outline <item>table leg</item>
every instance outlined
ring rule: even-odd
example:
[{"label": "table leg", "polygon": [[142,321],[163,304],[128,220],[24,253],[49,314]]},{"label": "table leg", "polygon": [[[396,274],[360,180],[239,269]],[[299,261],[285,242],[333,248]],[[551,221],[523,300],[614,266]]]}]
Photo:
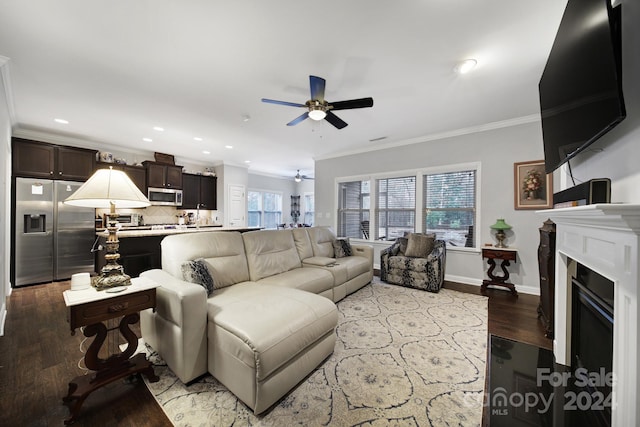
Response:
[{"label": "table leg", "polygon": [[508,288],[514,296],[518,296],[517,292],[514,285],[512,283],[508,283],[509,275],[507,268],[510,264],[509,260],[502,260],[500,265],[503,275],[501,276],[494,274],[494,271],[496,267],[496,261],[492,258],[488,258],[489,269],[487,273],[489,280],[485,279],[481,286],[481,293],[485,294],[486,290],[489,285],[502,286]]},{"label": "table leg", "polygon": [[146,375],[150,382],[156,382],[160,378],[154,373],[152,363],[147,360],[145,354],[141,353],[131,357],[137,348],[138,339],[134,332],[128,326],[135,323],[139,320],[138,312],[124,316],[121,320],[119,326],[120,332],[127,341],[127,347],[122,353],[110,355],[107,359],[98,358],[98,354],[107,336],[108,329],[102,322],[85,327],[84,332],[85,337],[96,336],[87,351],[85,358],[85,365],[95,373],[83,375],[77,377],[69,383],[68,393],[63,399],[64,403],[69,406],[71,416],[63,421],[67,425],[73,423],[77,417],[81,407],[87,396],[97,389],[116,380],[138,373]]}]

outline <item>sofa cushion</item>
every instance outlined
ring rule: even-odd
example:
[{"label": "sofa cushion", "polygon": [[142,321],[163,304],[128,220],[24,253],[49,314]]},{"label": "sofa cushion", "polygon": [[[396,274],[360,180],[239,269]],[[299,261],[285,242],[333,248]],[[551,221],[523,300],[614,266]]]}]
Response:
[{"label": "sofa cushion", "polygon": [[300,259],[304,260],[308,258],[313,257],[313,251],[307,230],[306,228],[297,228],[292,230],[293,235],[296,248]]},{"label": "sofa cushion", "polygon": [[239,339],[219,343],[227,353],[240,360],[247,366],[256,370],[256,379],[261,381],[301,353],[305,351],[323,336],[332,333],[337,323],[337,310],[335,304],[330,300],[311,293],[289,288],[269,286],[253,283],[245,283],[215,291],[214,296],[208,300],[208,320]]},{"label": "sofa cushion", "polygon": [[162,269],[173,276],[178,278],[183,277],[181,269],[183,262],[203,258],[208,264],[210,273],[217,287],[223,287],[249,280],[249,273],[242,235],[238,232],[225,231],[223,232],[199,232],[171,235],[164,238],[161,243]]},{"label": "sofa cushion", "polygon": [[313,256],[328,257],[330,258],[335,256],[333,245],[333,242],[336,238],[336,236],[330,227],[310,227],[312,228],[307,228],[313,251]]},{"label": "sofa cushion", "polygon": [[244,242],[247,258],[249,270],[249,276],[252,281],[257,281],[263,278],[286,272],[295,268],[301,268],[301,262],[299,257],[291,230],[262,230],[247,232],[242,235]]},{"label": "sofa cushion", "polygon": [[342,258],[348,256],[352,256],[353,254],[351,246],[348,238],[336,238],[332,243],[334,251],[335,258]]},{"label": "sofa cushion", "polygon": [[214,281],[210,273],[206,263],[203,259],[195,259],[197,260],[187,261],[182,264],[183,279],[188,282],[198,284],[204,287],[207,293],[207,296],[210,296],[215,287]]},{"label": "sofa cushion", "polygon": [[366,273],[371,270],[371,265],[370,260],[366,258],[361,256],[351,256],[347,257],[336,259],[336,265],[341,266],[345,266],[347,270],[347,280],[350,280],[362,274]]},{"label": "sofa cushion", "polygon": [[298,289],[318,294],[331,290],[334,284],[333,276],[327,271],[320,269],[297,268],[286,272],[264,278],[258,281],[259,284],[278,286]]},{"label": "sofa cushion", "polygon": [[426,258],[430,254],[433,249],[435,238],[429,235],[422,234],[416,233],[411,233],[408,238],[407,248],[405,252],[405,256],[410,257],[415,257]]}]

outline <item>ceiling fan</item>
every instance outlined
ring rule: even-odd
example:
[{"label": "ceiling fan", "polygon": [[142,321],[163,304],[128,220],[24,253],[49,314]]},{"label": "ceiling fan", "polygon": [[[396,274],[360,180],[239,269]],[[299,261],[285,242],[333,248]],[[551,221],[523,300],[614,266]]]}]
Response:
[{"label": "ceiling fan", "polygon": [[318,121],[325,119],[339,130],[349,125],[333,113],[333,110],[341,110],[372,107],[373,101],[372,97],[334,102],[329,102],[324,99],[326,81],[323,78],[311,75],[309,78],[311,99],[307,101],[303,104],[262,98],[262,102],[288,106],[308,108],[308,111],[289,122],[286,126],[292,126],[297,124],[308,118]]},{"label": "ceiling fan", "polygon": [[312,180],[315,179],[306,175],[302,175],[300,174],[300,170],[297,170],[297,174],[294,177],[295,182],[300,182],[303,180]]}]

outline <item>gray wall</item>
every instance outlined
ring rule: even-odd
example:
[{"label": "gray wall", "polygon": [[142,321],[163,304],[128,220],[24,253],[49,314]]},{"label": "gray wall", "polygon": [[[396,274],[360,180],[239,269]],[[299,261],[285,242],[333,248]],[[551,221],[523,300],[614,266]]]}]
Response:
[{"label": "gray wall", "polygon": [[[463,163],[480,162],[480,207],[477,230],[480,244],[495,242],[489,227],[499,218],[504,218],[513,228],[508,234],[507,244],[518,249],[518,261],[510,267],[511,280],[521,291],[535,293],[539,290],[538,278],[537,247],[539,240],[538,229],[545,219],[531,210],[514,210],[514,182],[513,171],[515,162],[539,160],[543,158],[542,136],[540,123],[535,121],[503,128],[477,132],[433,141],[429,141],[331,159],[318,160],[315,166],[316,182],[315,191],[316,211],[322,213],[322,217],[316,216],[317,225],[336,226],[335,190],[338,177],[425,168]],[[482,260],[479,248],[474,251],[448,250],[446,272],[448,280],[479,285],[485,276],[486,262]]]},{"label": "gray wall", "polygon": [[[8,99],[4,84],[4,79],[0,78],[0,194],[0,246],[2,253],[0,260],[0,335],[3,335],[4,329],[4,323],[6,312],[6,300],[11,291],[10,282],[10,220],[11,216],[10,209],[10,191],[11,151],[11,125],[10,116],[8,108]],[[2,58],[0,58],[0,77],[5,76],[7,64],[3,63]]]}]

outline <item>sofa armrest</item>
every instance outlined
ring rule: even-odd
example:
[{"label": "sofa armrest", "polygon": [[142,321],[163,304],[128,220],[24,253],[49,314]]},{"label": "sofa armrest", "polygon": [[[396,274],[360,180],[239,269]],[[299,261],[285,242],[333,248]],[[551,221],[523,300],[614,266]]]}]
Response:
[{"label": "sofa armrest", "polygon": [[446,263],[446,242],[442,240],[436,240],[434,243],[434,248],[427,258],[438,264],[439,278],[440,283],[444,282]]},{"label": "sofa armrest", "polygon": [[146,342],[154,348],[183,383],[187,383],[207,372],[207,297],[205,289],[199,285],[183,281],[162,270],[155,269],[141,273],[141,276],[151,279],[160,285],[156,290],[156,310],[145,310],[140,313],[140,325],[142,336]]},{"label": "sofa armrest", "polygon": [[351,245],[352,249],[352,254],[355,256],[362,256],[368,258],[372,266],[373,266],[373,262],[374,252],[373,247],[370,245],[358,244],[353,244]]},{"label": "sofa armrest", "polygon": [[397,239],[392,245],[380,251],[380,278],[383,282],[387,280],[387,274],[389,269],[388,266],[389,257],[397,255],[400,245]]},{"label": "sofa armrest", "polygon": [[207,314],[207,310],[206,303],[207,299],[206,290],[201,286],[178,279],[164,271],[159,269],[142,272],[141,276],[146,277],[156,282],[160,285],[156,291],[156,313],[163,318],[180,327],[188,327],[198,323],[206,324]]}]

